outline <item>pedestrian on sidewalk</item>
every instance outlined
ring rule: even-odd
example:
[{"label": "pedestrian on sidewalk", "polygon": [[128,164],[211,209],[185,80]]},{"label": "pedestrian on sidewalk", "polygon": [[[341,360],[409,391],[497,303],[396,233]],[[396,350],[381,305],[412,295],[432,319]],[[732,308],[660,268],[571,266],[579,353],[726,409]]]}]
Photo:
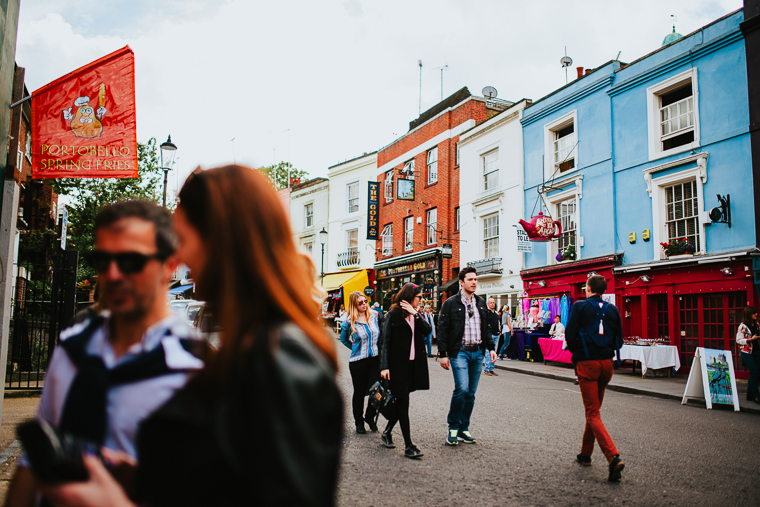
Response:
[{"label": "pedestrian on sidewalk", "polygon": [[758,365],[756,353],[760,346],[757,342],[760,337],[760,331],[757,320],[757,311],[753,306],[748,306],[744,309],[742,321],[737,331],[736,338],[736,342],[739,347],[740,353],[742,360],[749,370],[749,374],[747,394],[747,400],[760,403],[760,393],[758,389]]},{"label": "pedestrian on sidewalk", "polygon": [[[498,313],[496,310],[496,303],[494,298],[489,298],[487,304],[487,317],[489,332],[494,343],[498,343],[500,336],[501,327],[500,320]],[[483,374],[489,376],[499,376],[495,371],[496,356],[492,359],[490,354],[486,354],[484,357],[484,365]]]},{"label": "pedestrian on sidewalk", "polygon": [[451,368],[455,385],[447,418],[448,430],[446,441],[447,445],[457,445],[459,441],[474,444],[476,441],[469,429],[485,350],[490,355],[492,360],[496,359],[495,345],[487,321],[487,310],[485,302],[475,294],[477,286],[477,270],[473,267],[469,266],[459,271],[460,290],[456,295],[447,299],[442,306],[439,316],[438,337],[438,349],[441,367],[447,370]]},{"label": "pedestrian on sidewalk", "polygon": [[399,292],[387,315],[380,347],[380,365],[382,378],[389,380],[391,393],[396,397],[396,414],[388,423],[381,437],[384,445],[389,448],[393,448],[392,431],[397,421],[400,424],[405,445],[405,456],[414,459],[420,458],[424,455],[414,444],[411,439],[409,412],[410,392],[429,389],[429,378],[428,365],[425,349],[424,337],[430,332],[430,326],[421,316],[418,310],[422,299],[420,286],[407,282]]},{"label": "pedestrian on sidewalk", "polygon": [[434,357],[432,353],[432,342],[436,337],[436,332],[434,318],[430,304],[424,304],[424,310],[422,313],[422,318],[430,325],[431,331],[425,337],[425,341],[427,348],[427,353],[428,357]]},{"label": "pedestrian on sidewalk", "polygon": [[[46,373],[45,384],[36,417],[58,430],[100,446],[120,451],[133,459],[137,455],[134,436],[145,417],[162,405],[184,386],[191,374],[203,367],[203,362],[187,350],[203,347],[184,320],[172,313],[166,303],[166,290],[178,263],[175,253],[177,238],[172,226],[171,214],[154,203],[134,200],[116,203],[102,208],[95,219],[94,228],[95,248],[88,257],[90,266],[98,273],[99,305],[107,309],[91,315],[62,332]],[[8,507],[35,505],[38,491],[26,459],[22,457],[7,497]],[[119,383],[107,379],[121,376]]]},{"label": "pedestrian on sidewalk", "polygon": [[341,326],[340,341],[352,351],[349,360],[349,369],[353,383],[352,409],[357,433],[366,434],[365,421],[372,432],[377,432],[375,407],[369,402],[363,416],[364,400],[368,393],[368,389],[379,379],[379,360],[378,343],[380,335],[380,331],[377,312],[370,310],[366,296],[362,292],[357,291],[350,293],[347,313],[348,317]]},{"label": "pedestrian on sidewalk", "polygon": [[501,339],[503,343],[499,348],[499,358],[503,360],[507,357],[507,350],[511,341],[512,327],[512,321],[509,304],[502,307],[500,318],[501,318],[501,330],[502,332]]},{"label": "pedestrian on sidewalk", "polygon": [[135,471],[134,490],[124,492],[97,458],[85,457],[90,481],[46,488],[56,505],[99,506],[105,505],[184,506],[232,505],[334,505],[343,428],[341,395],[335,381],[337,362],[334,337],[318,322],[318,304],[312,299],[313,282],[293,242],[289,221],[269,180],[257,170],[234,165],[203,171],[197,169],[183,184],[174,223],[180,239],[178,255],[193,273],[198,296],[214,309],[222,330],[219,351],[207,359],[206,367],[180,391],[142,424],[137,440],[139,463]]},{"label": "pedestrian on sidewalk", "polygon": [[598,442],[601,449],[608,462],[609,472],[608,481],[620,480],[624,464],[614,443],[601,419],[600,412],[605,390],[613,375],[613,359],[616,350],[623,345],[622,324],[618,308],[600,299],[607,289],[607,281],[600,275],[594,275],[588,278],[586,285],[586,293],[587,299],[573,304],[566,331],[566,341],[576,368],[586,416],[586,422],[582,442],[581,451],[576,460],[583,465],[591,465],[591,457],[594,447],[594,441]]}]

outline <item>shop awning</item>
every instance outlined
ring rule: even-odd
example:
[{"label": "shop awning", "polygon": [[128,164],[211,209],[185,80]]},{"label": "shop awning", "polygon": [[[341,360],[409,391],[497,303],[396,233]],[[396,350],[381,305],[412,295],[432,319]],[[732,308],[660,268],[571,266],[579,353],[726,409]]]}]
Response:
[{"label": "shop awning", "polygon": [[167,291],[168,294],[175,295],[184,293],[184,292],[192,289],[195,287],[192,285],[180,285]]},{"label": "shop awning", "polygon": [[353,271],[336,273],[326,274],[322,280],[320,287],[327,291],[331,291],[339,288],[344,285],[344,283],[351,279],[359,273],[364,272],[366,278],[366,269],[361,271]]},{"label": "shop awning", "polygon": [[456,277],[447,282],[440,286],[440,291],[447,291],[458,290],[458,285],[459,279],[460,278]]},{"label": "shop awning", "polygon": [[357,273],[350,279],[343,283],[343,288],[344,304],[347,309],[350,294],[355,291],[363,292],[368,285],[368,276],[366,270],[362,270],[361,272]]}]

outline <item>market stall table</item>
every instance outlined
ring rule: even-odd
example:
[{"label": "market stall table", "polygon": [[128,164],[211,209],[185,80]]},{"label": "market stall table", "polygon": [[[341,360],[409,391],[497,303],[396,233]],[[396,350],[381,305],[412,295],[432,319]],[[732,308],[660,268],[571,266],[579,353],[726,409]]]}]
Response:
[{"label": "market stall table", "polygon": [[538,343],[542,352],[544,364],[548,361],[560,362],[561,363],[572,364],[572,353],[568,350],[563,350],[562,347],[564,340],[548,338],[539,338]]},{"label": "market stall table", "polygon": [[[664,345],[649,346],[631,345],[625,344],[620,350],[620,361],[629,360],[637,361],[641,363],[642,371],[642,379],[648,369],[655,369],[668,368],[668,377],[671,373],[670,368],[675,368],[677,371],[680,367],[680,361],[677,347]],[[634,363],[634,374],[635,372],[635,361]]]}]

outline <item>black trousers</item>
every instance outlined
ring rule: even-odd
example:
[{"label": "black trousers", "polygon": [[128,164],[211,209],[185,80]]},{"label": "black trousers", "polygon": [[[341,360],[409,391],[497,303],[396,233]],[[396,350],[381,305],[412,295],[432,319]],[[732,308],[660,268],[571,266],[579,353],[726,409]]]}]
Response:
[{"label": "black trousers", "polygon": [[352,406],[353,415],[356,425],[364,425],[363,419],[374,420],[375,414],[375,408],[368,402],[364,418],[361,416],[364,408],[364,399],[368,392],[368,390],[379,378],[379,359],[377,356],[363,359],[357,361],[349,362],[349,370],[351,375],[353,387]]}]

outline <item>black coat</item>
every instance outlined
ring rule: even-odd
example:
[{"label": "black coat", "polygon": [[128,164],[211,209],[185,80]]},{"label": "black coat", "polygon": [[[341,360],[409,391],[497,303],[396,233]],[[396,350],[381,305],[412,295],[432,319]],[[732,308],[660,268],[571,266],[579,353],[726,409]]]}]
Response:
[{"label": "black coat", "polygon": [[426,345],[424,339],[431,331],[429,324],[419,314],[414,318],[415,328],[414,336],[415,358],[413,362],[409,360],[411,348],[412,332],[411,328],[402,315],[403,309],[395,308],[386,315],[380,346],[380,370],[390,369],[390,384],[391,392],[410,392],[429,389],[429,378]]},{"label": "black coat", "polygon": [[583,347],[583,339],[580,333],[581,329],[595,324],[598,320],[594,307],[589,302],[596,304],[603,302],[599,295],[594,295],[590,298],[574,303],[571,309],[565,335],[568,349],[572,354],[572,363],[587,360],[602,360],[614,358],[616,350],[622,347],[623,339],[622,322],[618,308],[612,304],[608,305],[603,317],[603,326],[606,333],[613,338],[610,342],[608,347],[600,348],[591,343],[586,343],[590,358],[586,357]]},{"label": "black coat", "polygon": [[[440,357],[456,357],[461,349],[464,332],[466,307],[461,300],[460,293],[447,299],[442,306],[439,316],[439,322],[437,330],[438,351]],[[499,334],[498,328],[491,330],[488,321],[488,311],[484,299],[472,294],[480,316],[481,334],[481,350],[494,350],[495,346],[492,335]]]}]

